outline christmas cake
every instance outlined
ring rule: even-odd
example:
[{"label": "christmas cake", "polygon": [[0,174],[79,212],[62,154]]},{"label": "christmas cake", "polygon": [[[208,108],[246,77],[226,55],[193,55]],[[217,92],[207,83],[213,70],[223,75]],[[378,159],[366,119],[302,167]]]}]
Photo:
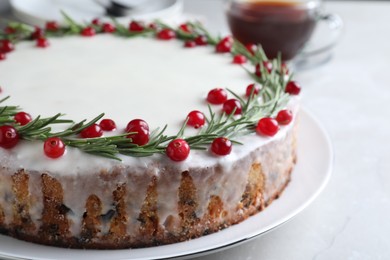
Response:
[{"label": "christmas cake", "polygon": [[279,60],[267,60],[262,51],[254,46],[244,46],[230,38],[214,38],[198,23],[189,23],[173,28],[160,23],[148,25],[134,21],[127,27],[114,23],[105,23],[95,20],[89,25],[79,25],[67,17],[69,25],[61,26],[51,22],[43,30],[12,22],[0,38],[0,79],[1,89],[0,120],[0,233],[32,242],[63,247],[108,249],[146,247],[179,242],[210,234],[238,223],[261,211],[282,193],[289,181],[296,159],[296,140],[299,85],[291,79],[286,66]]}]

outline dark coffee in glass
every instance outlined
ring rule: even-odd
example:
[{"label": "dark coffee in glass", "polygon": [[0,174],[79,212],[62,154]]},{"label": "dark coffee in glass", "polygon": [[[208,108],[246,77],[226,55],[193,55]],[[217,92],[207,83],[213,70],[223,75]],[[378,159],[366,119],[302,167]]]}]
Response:
[{"label": "dark coffee in glass", "polygon": [[275,58],[280,51],[283,60],[290,60],[297,55],[308,41],[315,27],[318,16],[319,1],[315,1],[261,0],[238,0],[236,1],[229,1],[227,11],[228,22],[233,36],[244,44],[260,44],[269,58]]}]

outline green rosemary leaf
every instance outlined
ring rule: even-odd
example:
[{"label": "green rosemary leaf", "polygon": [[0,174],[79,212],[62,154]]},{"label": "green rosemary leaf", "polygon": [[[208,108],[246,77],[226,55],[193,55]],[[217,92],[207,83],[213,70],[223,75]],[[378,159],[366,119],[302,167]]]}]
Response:
[{"label": "green rosemary leaf", "polygon": [[82,26],[80,25],[69,16],[63,11],[62,10],[60,11],[65,20],[65,22],[69,25],[70,31],[71,32],[75,34],[79,34],[81,32],[82,28]]},{"label": "green rosemary leaf", "polygon": [[179,131],[177,135],[176,134],[177,138],[179,138],[183,137],[185,130],[186,127],[189,119],[188,116],[185,121]]},{"label": "green rosemary leaf", "polygon": [[116,33],[120,35],[124,35],[127,34],[128,31],[127,28],[117,21],[118,20],[113,17],[110,17],[110,18],[114,24],[116,28]]},{"label": "green rosemary leaf", "polygon": [[91,126],[101,119],[104,115],[104,113],[103,113],[99,115],[86,124],[84,124],[85,120],[81,121],[80,123],[76,125],[76,128],[73,128],[73,130],[74,134],[78,134],[85,129]]}]

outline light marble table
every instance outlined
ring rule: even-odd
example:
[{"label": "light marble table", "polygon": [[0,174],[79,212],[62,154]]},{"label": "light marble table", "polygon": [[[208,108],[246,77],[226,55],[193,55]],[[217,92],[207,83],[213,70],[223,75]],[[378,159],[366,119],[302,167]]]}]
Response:
[{"label": "light marble table", "polygon": [[[323,66],[298,73],[297,78],[304,87],[303,104],[307,109],[314,113],[326,128],[332,140],[335,152],[335,161],[333,175],[327,187],[317,200],[291,221],[273,231],[245,244],[217,253],[195,259],[200,260],[298,259],[390,259],[390,71],[390,2],[376,2],[372,1],[360,2],[325,2],[325,10],[340,14],[345,22],[345,32],[339,44],[335,49],[332,60]],[[215,31],[227,32],[227,26],[222,11],[222,2],[217,0],[186,0],[185,11],[205,16],[209,28]]]},{"label": "light marble table", "polygon": [[[335,152],[335,161],[333,175],[327,187],[314,203],[290,221],[277,229],[245,244],[203,257],[195,258],[199,260],[299,259],[390,259],[390,85],[390,2],[376,2],[372,1],[360,2],[325,2],[326,10],[341,15],[346,24],[345,33],[339,45],[335,48],[332,60],[323,66],[301,72],[296,76],[304,88],[303,105],[319,119],[327,130],[332,140]],[[227,27],[222,10],[222,0],[185,0],[185,12],[205,17],[208,28],[215,32],[227,32]]]}]

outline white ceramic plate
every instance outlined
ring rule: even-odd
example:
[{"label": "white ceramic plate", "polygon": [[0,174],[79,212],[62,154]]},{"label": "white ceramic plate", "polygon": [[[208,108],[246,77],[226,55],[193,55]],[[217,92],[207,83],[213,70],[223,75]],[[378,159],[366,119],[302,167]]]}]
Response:
[{"label": "white ceramic plate", "polygon": [[141,249],[115,250],[80,250],[56,248],[29,243],[0,235],[0,259],[37,259],[41,260],[54,259],[60,260],[65,259],[91,259],[95,260],[106,259],[114,260],[119,259],[139,260],[144,259],[183,258],[207,253],[236,245],[261,235],[286,222],[310,204],[324,188],[330,178],[333,159],[333,153],[330,141],[327,134],[316,119],[303,108],[300,119],[300,124],[298,144],[298,162],[292,175],[292,179],[280,198],[274,202],[262,212],[241,223],[216,233],[186,242],[163,246]]},{"label": "white ceramic plate", "polygon": [[[32,25],[43,26],[46,21],[54,21],[63,22],[63,17],[61,14],[61,10],[67,13],[75,20],[81,23],[91,20],[98,17],[102,18],[105,14],[105,9],[96,2],[107,3],[109,0],[23,0],[10,0],[13,15],[24,22]],[[151,20],[158,19],[169,20],[181,15],[182,13],[183,5],[182,0],[151,0],[147,1],[131,0],[126,0],[131,4],[137,5],[138,3],[139,8],[134,10],[128,17],[118,18],[118,21],[128,22],[130,18],[142,20]],[[124,0],[118,2],[125,2]]]}]

